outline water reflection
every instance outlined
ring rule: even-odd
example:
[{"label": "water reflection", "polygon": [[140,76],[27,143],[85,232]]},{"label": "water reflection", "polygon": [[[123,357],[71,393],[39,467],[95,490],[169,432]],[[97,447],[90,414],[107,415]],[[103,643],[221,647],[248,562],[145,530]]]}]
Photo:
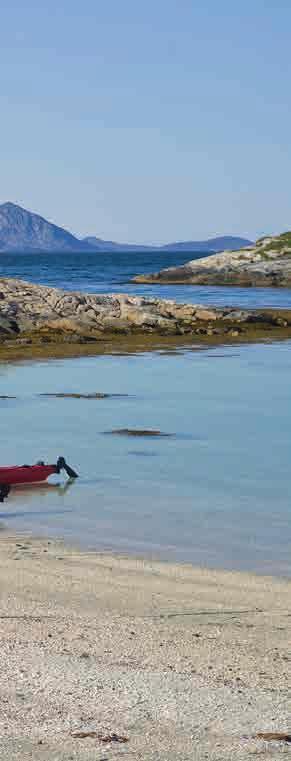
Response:
[{"label": "water reflection", "polygon": [[47,481],[42,483],[32,484],[26,484],[16,485],[11,488],[11,491],[9,496],[9,500],[13,499],[13,496],[16,499],[25,499],[30,496],[38,499],[43,495],[52,490],[56,495],[60,496],[64,496],[70,489],[75,482],[75,478],[69,478],[66,482],[54,483]]}]

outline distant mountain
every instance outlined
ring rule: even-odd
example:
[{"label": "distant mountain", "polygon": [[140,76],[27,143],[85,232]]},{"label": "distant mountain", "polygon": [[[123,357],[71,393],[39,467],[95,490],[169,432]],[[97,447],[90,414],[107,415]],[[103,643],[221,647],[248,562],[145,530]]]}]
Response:
[{"label": "distant mountain", "polygon": [[99,238],[93,236],[84,238],[85,243],[90,246],[92,250],[103,252],[124,252],[128,251],[137,252],[141,251],[174,252],[204,252],[215,253],[226,249],[235,250],[253,244],[250,240],[238,237],[229,236],[219,237],[202,241],[197,241],[175,242],[160,246],[147,246],[135,244],[121,244],[110,241],[105,241]]},{"label": "distant mountain", "polygon": [[65,252],[94,252],[98,253],[131,252],[203,252],[215,253],[227,249],[235,250],[251,244],[249,240],[237,237],[227,236],[201,241],[176,242],[161,246],[150,246],[130,244],[121,244],[111,241],[105,241],[92,235],[81,240],[67,231],[49,222],[41,216],[30,212],[11,202],[0,205],[0,252]]},{"label": "distant mountain", "polygon": [[70,233],[63,229],[49,222],[40,216],[30,212],[10,202],[0,205],[0,251],[13,252],[62,252],[92,250]]},{"label": "distant mountain", "polygon": [[129,252],[150,251],[159,250],[156,246],[145,246],[137,244],[120,244],[112,241],[108,241],[98,238],[94,236],[88,236],[83,239],[86,245],[90,246],[91,250],[102,253],[119,252]]},{"label": "distant mountain", "polygon": [[226,250],[236,250],[253,244],[250,240],[238,237],[230,236],[223,236],[210,239],[203,241],[196,241],[176,242],[165,245],[161,247],[163,251],[188,252],[200,252],[204,251],[211,252],[218,252]]}]

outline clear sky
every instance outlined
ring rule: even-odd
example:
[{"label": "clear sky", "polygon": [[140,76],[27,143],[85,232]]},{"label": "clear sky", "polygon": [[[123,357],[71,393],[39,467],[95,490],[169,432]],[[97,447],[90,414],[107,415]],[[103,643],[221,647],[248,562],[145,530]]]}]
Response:
[{"label": "clear sky", "polygon": [[2,0],[0,18],[0,128],[1,140],[0,201],[11,200],[37,212],[79,235],[94,234],[104,238],[132,242],[166,242],[172,240],[205,238],[219,234],[241,234],[253,238],[263,234],[291,229],[291,54],[290,50],[291,0],[55,0]]}]

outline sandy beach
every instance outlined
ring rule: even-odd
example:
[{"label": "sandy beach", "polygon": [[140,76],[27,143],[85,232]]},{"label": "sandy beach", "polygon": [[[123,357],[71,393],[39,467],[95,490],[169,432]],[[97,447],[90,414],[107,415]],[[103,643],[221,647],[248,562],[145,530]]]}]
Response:
[{"label": "sandy beach", "polygon": [[212,571],[140,559],[82,552],[66,547],[63,543],[8,535],[2,533],[0,556],[1,611],[0,615],[1,645],[0,719],[1,761],[31,759],[35,761],[129,759],[172,761],[191,759],[243,759],[261,755],[267,759],[290,754],[290,744],[252,739],[259,732],[291,732],[289,688],[291,585],[289,581],[245,574]]}]

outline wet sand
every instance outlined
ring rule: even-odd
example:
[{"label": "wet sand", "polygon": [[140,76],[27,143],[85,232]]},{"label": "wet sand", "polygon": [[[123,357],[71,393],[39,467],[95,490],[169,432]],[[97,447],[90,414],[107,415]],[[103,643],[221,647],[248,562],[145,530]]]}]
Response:
[{"label": "wet sand", "polygon": [[81,552],[56,542],[2,534],[0,539],[1,631],[0,732],[1,761],[50,761],[75,759],[97,761],[121,758],[146,761],[184,761],[196,759],[248,759],[260,754],[265,760],[290,754],[290,744],[252,739],[257,732],[290,732],[290,649],[291,583],[283,580],[244,574],[213,571],[140,559]]}]

